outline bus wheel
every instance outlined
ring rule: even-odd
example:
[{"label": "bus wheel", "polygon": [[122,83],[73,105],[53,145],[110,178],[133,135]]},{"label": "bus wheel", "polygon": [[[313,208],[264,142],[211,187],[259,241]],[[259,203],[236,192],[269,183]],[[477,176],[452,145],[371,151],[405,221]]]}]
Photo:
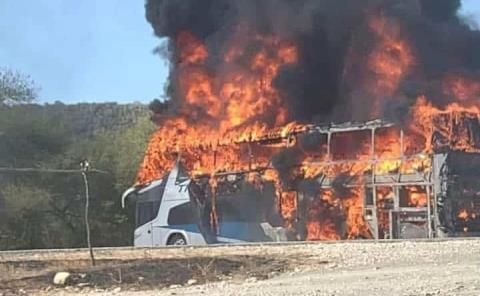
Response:
[{"label": "bus wheel", "polygon": [[186,239],[185,239],[183,235],[179,234],[174,234],[168,239],[167,244],[168,245],[176,245],[178,246],[187,245]]}]

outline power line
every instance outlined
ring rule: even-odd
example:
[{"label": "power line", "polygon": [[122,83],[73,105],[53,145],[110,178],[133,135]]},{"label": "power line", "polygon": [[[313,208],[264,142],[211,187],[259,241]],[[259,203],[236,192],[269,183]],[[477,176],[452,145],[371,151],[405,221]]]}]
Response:
[{"label": "power line", "polygon": [[89,185],[87,173],[95,173],[108,174],[108,172],[103,171],[95,169],[91,169],[88,161],[85,160],[80,163],[80,169],[73,170],[63,169],[27,168],[10,168],[0,167],[0,173],[42,173],[65,174],[81,174],[83,178],[85,189],[85,204],[84,217],[87,237],[86,237],[90,255],[92,265],[95,266],[95,260],[92,246],[91,241],[90,233],[89,214],[89,206],[90,202]]},{"label": "power line", "polygon": [[[80,174],[84,172],[84,170],[79,169],[73,170],[75,169],[53,169],[31,168],[16,168],[0,167],[0,173],[51,173],[56,174],[54,173],[67,174],[76,174],[76,173]],[[88,172],[94,173],[105,174],[109,174],[108,172],[96,169],[89,169]]]}]

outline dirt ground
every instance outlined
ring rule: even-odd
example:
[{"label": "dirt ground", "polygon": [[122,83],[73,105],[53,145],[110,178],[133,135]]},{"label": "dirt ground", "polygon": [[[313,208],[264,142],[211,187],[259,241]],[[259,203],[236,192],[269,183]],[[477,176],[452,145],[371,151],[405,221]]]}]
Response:
[{"label": "dirt ground", "polygon": [[[87,251],[82,250],[22,252],[0,252],[0,295],[122,295],[206,295],[210,296],[231,295],[405,295],[480,295],[480,239],[462,239],[446,241],[350,242],[277,245],[227,246],[218,247],[146,249],[106,249],[96,250],[97,266],[90,268]],[[55,287],[51,282],[56,271],[69,271],[72,275],[66,287]]]}]

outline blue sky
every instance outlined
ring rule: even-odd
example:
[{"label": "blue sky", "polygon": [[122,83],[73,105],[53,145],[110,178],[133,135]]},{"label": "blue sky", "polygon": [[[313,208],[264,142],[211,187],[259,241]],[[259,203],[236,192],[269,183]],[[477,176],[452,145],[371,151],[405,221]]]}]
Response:
[{"label": "blue sky", "polygon": [[145,19],[144,0],[85,0],[81,1],[63,0],[0,0],[0,66],[19,70],[32,76],[41,89],[40,102],[51,102],[57,100],[68,102],[99,101],[114,101],[125,102],[142,101],[147,102],[163,93],[163,87],[167,75],[168,67],[160,57],[152,53],[155,47],[161,44],[161,40],[153,36],[152,29]]},{"label": "blue sky", "polygon": [[[52,102],[56,100],[67,102],[117,101],[122,103],[138,101],[145,102],[162,95],[169,66],[158,55],[154,55],[152,50],[163,42],[154,36],[152,29],[145,19],[144,0],[85,0],[81,1],[63,0],[0,0],[0,67],[7,67],[29,74],[41,88],[39,102]],[[464,0],[462,13],[480,21],[480,0]]]}]

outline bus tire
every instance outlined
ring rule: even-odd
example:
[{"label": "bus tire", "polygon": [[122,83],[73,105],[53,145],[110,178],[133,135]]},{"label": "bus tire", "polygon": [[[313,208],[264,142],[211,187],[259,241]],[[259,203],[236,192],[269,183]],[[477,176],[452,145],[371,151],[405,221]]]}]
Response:
[{"label": "bus tire", "polygon": [[167,241],[167,245],[173,245],[180,246],[187,245],[187,242],[185,238],[182,234],[172,234]]}]

